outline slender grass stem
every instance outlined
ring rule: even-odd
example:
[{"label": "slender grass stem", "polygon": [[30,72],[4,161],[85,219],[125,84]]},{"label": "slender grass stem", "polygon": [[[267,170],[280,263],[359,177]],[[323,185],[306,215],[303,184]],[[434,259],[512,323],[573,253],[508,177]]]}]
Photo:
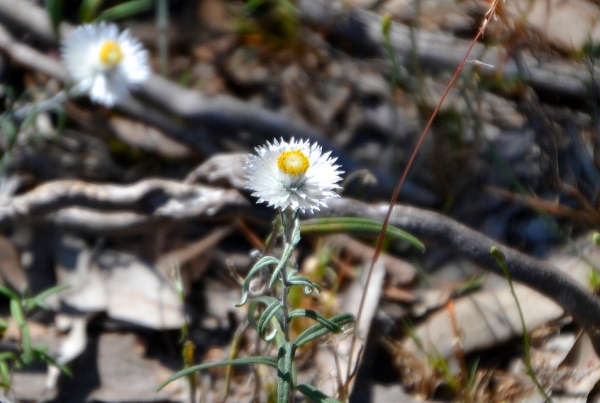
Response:
[{"label": "slender grass stem", "polygon": [[168,0],[157,0],[156,9],[156,21],[158,32],[157,45],[159,61],[159,68],[161,76],[167,76],[168,72],[169,52],[168,36],[169,18]]},{"label": "slender grass stem", "polygon": [[526,372],[544,398],[546,403],[551,403],[552,400],[537,378],[533,369],[531,361],[530,346],[530,341],[522,309],[517,295],[514,288],[510,274],[506,265],[505,257],[498,247],[494,246],[490,252],[502,270],[507,281],[513,297],[515,301],[517,308],[522,328],[522,334],[524,350],[524,360],[526,367]]},{"label": "slender grass stem", "polygon": [[25,118],[33,112],[40,113],[48,111],[54,109],[58,106],[62,104],[67,100],[69,95],[67,91],[64,90],[59,92],[50,98],[46,100],[39,102],[30,104],[23,107],[19,109],[14,112],[14,118],[20,121],[24,120]]},{"label": "slender grass stem", "polygon": [[351,374],[353,366],[352,362],[362,316],[375,264],[379,258],[385,237],[386,230],[389,223],[394,206],[411,168],[430,128],[445,99],[468,61],[468,57],[477,42],[482,36],[489,23],[494,17],[497,5],[500,0],[493,0],[481,26],[477,34],[471,43],[453,76],[447,86],[438,104],[432,114],[417,143],[391,199],[388,211],[383,222],[381,231],[378,238],[373,258],[370,265],[364,289],[366,290],[362,295],[358,312],[356,317],[355,328],[351,338],[351,344],[349,354],[345,388],[343,399],[348,396],[351,380]]}]

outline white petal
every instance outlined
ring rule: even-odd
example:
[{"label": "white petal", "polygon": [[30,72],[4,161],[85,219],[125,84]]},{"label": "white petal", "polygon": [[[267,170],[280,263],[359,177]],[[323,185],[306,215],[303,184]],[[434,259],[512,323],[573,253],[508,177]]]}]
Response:
[{"label": "white petal", "polygon": [[[93,101],[110,107],[127,93],[130,88],[144,81],[150,74],[147,52],[138,41],[130,37],[127,31],[120,33],[118,28],[115,24],[102,22],[98,24],[89,24],[78,27],[67,39],[63,41],[61,51],[64,62],[73,82],[74,90],[88,94]],[[123,53],[121,61],[115,66],[103,64],[99,57],[101,47],[108,41],[114,41],[118,43]]]},{"label": "white petal", "polygon": [[[255,148],[257,155],[250,155],[245,169],[247,173],[247,188],[254,191],[253,196],[259,198],[258,203],[266,202],[270,206],[281,209],[306,210],[312,212],[326,206],[325,199],[339,196],[334,191],[340,188],[337,184],[341,179],[342,171],[338,171],[339,165],[332,165],[337,159],[329,157],[330,153],[322,154],[321,147],[308,141],[297,140],[293,138],[288,142],[276,139],[271,143],[267,142],[265,146]],[[282,151],[299,150],[309,158],[309,167],[304,174],[295,177],[282,172],[277,165],[277,160]]]}]

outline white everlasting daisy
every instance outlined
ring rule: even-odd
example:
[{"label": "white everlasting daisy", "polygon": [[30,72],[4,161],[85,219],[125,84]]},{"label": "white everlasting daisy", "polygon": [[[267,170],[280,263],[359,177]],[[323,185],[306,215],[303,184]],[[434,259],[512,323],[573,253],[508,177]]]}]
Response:
[{"label": "white everlasting daisy", "polygon": [[321,207],[327,207],[325,203],[326,198],[339,197],[335,190],[341,188],[337,184],[341,179],[342,171],[338,171],[339,165],[333,165],[337,158],[330,158],[330,152],[322,154],[322,148],[316,144],[311,144],[307,141],[296,141],[292,138],[290,142],[274,140],[273,144],[267,142],[266,146],[255,148],[257,155],[250,154],[248,163],[245,168],[247,172],[247,188],[256,191],[251,195],[259,198],[258,203],[267,202],[269,206],[273,206],[282,210],[288,209],[313,212]]},{"label": "white everlasting daisy", "polygon": [[67,39],[63,41],[61,52],[68,71],[74,83],[74,91],[78,93],[87,93],[93,101],[109,107],[113,106],[117,100],[127,94],[129,88],[144,81],[150,74],[147,52],[138,41],[130,37],[128,30],[120,33],[118,27],[114,24],[101,23],[84,25],[76,28]]}]

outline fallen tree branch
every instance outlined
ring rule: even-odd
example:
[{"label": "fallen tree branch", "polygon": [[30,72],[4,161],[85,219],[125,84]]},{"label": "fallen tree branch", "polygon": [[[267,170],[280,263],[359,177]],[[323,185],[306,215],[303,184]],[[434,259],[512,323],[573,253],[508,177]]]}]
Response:
[{"label": "fallen tree branch", "polygon": [[[157,75],[152,75],[145,84],[138,87],[136,95],[161,109],[186,120],[190,123],[204,126],[205,130],[226,135],[244,131],[266,133],[273,137],[294,137],[318,140],[322,144],[326,141],[320,132],[308,126],[291,121],[280,114],[225,95],[210,96],[198,91],[187,90]],[[0,22],[6,22],[25,27],[34,27],[33,33],[47,42],[56,41],[44,9],[25,2],[17,2],[9,0],[0,0]],[[65,81],[67,77],[66,73],[60,62],[18,42],[4,29],[0,34],[0,47],[24,65],[41,70],[58,79]],[[125,101],[120,103],[118,107],[127,111],[135,109]],[[60,27],[63,34],[67,33],[73,28],[64,22]],[[25,57],[20,57],[19,50],[25,49]],[[133,114],[139,118],[139,113]]]},{"label": "fallen tree branch", "polygon": [[[134,225],[143,224],[140,214],[154,219],[167,218],[171,220],[182,220],[190,217],[215,216],[223,207],[235,205],[241,206],[249,204],[238,191],[214,188],[198,185],[183,184],[179,182],[160,179],[147,179],[131,185],[92,184],[73,180],[61,180],[46,183],[25,194],[13,197],[0,205],[0,230],[21,222],[44,217],[65,208],[74,207],[93,209],[102,211],[132,213],[138,214],[120,217]],[[115,219],[106,221],[114,223]]]},{"label": "fallen tree branch", "polygon": [[[58,223],[69,226],[83,225],[90,229],[97,228],[105,232],[111,225],[119,230],[129,230],[158,221],[169,222],[203,218],[226,217],[232,219],[237,216],[263,218],[272,211],[251,204],[236,190],[226,190],[159,179],[150,179],[127,186],[89,184],[78,181],[65,180],[47,183],[27,193],[12,198],[0,205],[0,230],[20,222],[50,217]],[[547,264],[503,245],[484,235],[438,213],[398,204],[393,211],[390,223],[415,235],[434,242],[481,264],[486,270],[503,275],[490,253],[491,246],[499,246],[504,254],[512,278],[536,290],[555,301],[567,311],[597,339],[600,328],[600,299],[568,277]],[[328,200],[329,208],[317,212],[313,215],[304,214],[304,218],[342,216],[357,216],[382,221],[388,208],[386,204],[372,205],[346,198]],[[86,224],[90,216],[82,208],[94,210],[91,223]]]},{"label": "fallen tree branch", "polygon": [[[169,220],[181,220],[186,218],[211,216],[228,207],[247,205],[247,201],[236,191],[229,191],[162,180],[147,180],[131,186],[94,185],[71,181],[51,182],[23,195],[15,197],[0,206],[0,229],[27,220],[46,217],[56,213],[55,220],[66,220],[66,215],[59,212],[68,207],[81,207],[106,210],[125,210],[129,215],[130,225],[141,225],[144,221],[159,217]],[[160,108],[213,132],[232,133],[243,130],[265,133],[277,137],[296,136],[320,141],[326,148],[334,148],[324,144],[319,133],[306,126],[297,125],[274,113],[226,96],[210,98],[201,93],[187,90],[154,76],[135,93]],[[542,262],[507,247],[502,246],[512,278],[537,290],[557,302],[596,337],[600,326],[600,302],[596,297],[573,281]],[[477,262],[490,271],[501,274],[489,251],[497,242],[442,215],[406,206],[398,206],[394,211],[391,223],[414,234],[437,242]],[[592,78],[581,65],[569,64],[556,69],[548,64],[537,63],[532,57],[524,56],[522,68],[511,62],[507,65],[489,54],[481,61],[495,66],[491,73],[502,67],[505,78],[522,78],[539,92],[549,91],[560,97],[585,101],[590,95]],[[420,32],[418,56],[422,64],[428,64],[443,69],[454,70],[458,64],[462,46],[467,44],[455,38]],[[27,66],[36,68],[60,80],[65,80],[64,71],[59,62],[14,40],[5,29],[0,34],[0,47],[12,57]],[[364,28],[353,32],[363,36],[356,42],[372,47],[377,52],[381,51],[380,19],[371,13],[357,10],[335,17],[334,24],[357,23]],[[381,221],[385,215],[386,205],[373,206],[347,199],[329,201],[330,208],[319,212],[316,216],[351,215],[370,218]],[[52,36],[51,32],[43,33],[45,28],[35,25],[35,19],[27,19],[45,12],[29,3],[0,0],[0,20],[19,18],[19,24],[39,27],[38,34]],[[412,47],[409,41],[407,28],[395,25],[392,34],[392,44],[400,62],[408,63]],[[118,107],[135,111],[135,116],[143,121],[153,114],[125,102]],[[344,26],[337,25],[336,34],[347,39],[356,40],[345,34]],[[342,157],[339,161],[351,171],[354,165]]]},{"label": "fallen tree branch", "polygon": [[[502,271],[490,253],[491,246],[498,246],[505,256],[511,278],[528,286],[553,300],[569,313],[580,324],[584,326],[594,341],[597,351],[600,351],[600,299],[570,278],[544,262],[508,247],[442,214],[407,206],[398,205],[394,208],[390,221],[390,225],[396,226],[411,233],[415,236],[430,240],[479,264],[485,269],[503,277]],[[315,213],[316,217],[349,216],[362,217],[382,221],[388,210],[388,204],[371,205],[349,199],[341,198],[328,201],[329,208]]]},{"label": "fallen tree branch", "polygon": [[145,214],[128,211],[113,212],[101,211],[79,207],[66,207],[41,218],[46,220],[61,228],[69,230],[97,235],[118,235],[137,234],[142,233],[151,227],[161,225],[167,225],[170,220],[163,218],[155,217]]},{"label": "fallen tree branch", "polygon": [[[267,140],[280,137],[287,139],[294,137],[318,142],[321,146],[335,154],[341,164],[351,171],[359,168],[358,164],[342,150],[328,141],[320,132],[309,126],[290,119],[281,114],[226,95],[209,96],[202,92],[186,89],[157,75],[151,75],[147,81],[132,91],[135,96],[156,108],[150,110],[150,105],[142,104],[136,99],[130,97],[117,101],[116,109],[157,128],[170,137],[206,155],[210,155],[222,150],[217,145],[220,140],[233,137],[242,132],[256,134]],[[51,76],[64,82],[68,81],[67,73],[59,60],[50,57],[14,39],[8,31],[0,26],[0,49],[25,66],[42,71]],[[47,17],[45,10],[29,3],[0,0],[0,21],[10,25],[35,26],[34,33],[48,42],[55,41],[55,37],[48,23],[35,25]],[[384,172],[373,172],[379,182],[379,190],[382,194],[389,193],[393,187],[393,180]],[[66,34],[73,29],[69,24],[61,23],[61,33]]]},{"label": "fallen tree branch", "polygon": [[[498,46],[486,48],[484,44],[479,43],[473,48],[472,55],[483,55],[480,61],[489,67],[480,70],[483,75],[496,80],[500,77],[508,82],[519,81],[532,87],[542,98],[552,96],[552,102],[568,103],[587,108],[588,102],[600,97],[600,80],[593,78],[600,76],[600,68],[594,67],[593,73],[583,64],[553,57],[548,59],[539,59],[526,52],[517,52],[509,55]],[[350,47],[349,51],[371,57],[377,56],[387,58],[382,31],[382,17],[372,12],[360,9],[341,10],[328,0],[299,0],[297,4],[302,20],[307,24],[327,33],[328,40],[334,44],[342,44]],[[417,47],[411,42],[410,28],[400,24],[393,24],[390,35],[391,45],[398,63],[406,67],[413,65],[413,58],[417,58],[420,66],[430,71],[456,71],[471,42],[448,34],[427,32],[423,30],[414,33]]]},{"label": "fallen tree branch", "polygon": [[[322,140],[322,135],[309,127],[295,124],[275,113],[228,97],[213,99],[193,90],[194,95],[178,92],[163,92],[163,80],[153,78],[148,85],[140,87],[140,96],[177,115],[200,121],[205,121],[208,128],[211,124],[239,126],[246,129],[275,130],[281,133],[281,125],[287,125],[291,136]],[[508,55],[496,48],[489,48],[480,62],[492,66],[481,71],[489,77],[503,77],[506,81],[520,80],[529,85],[539,94],[551,95],[562,102],[568,100],[583,104],[591,100],[592,94],[600,97],[600,80],[595,79],[584,64],[554,58],[544,61],[522,52],[518,53],[518,58],[504,58]],[[327,34],[328,39],[334,43],[343,43],[369,56],[380,56],[386,59],[381,28],[381,17],[372,12],[360,9],[340,9],[335,2],[328,0],[298,0],[296,5],[302,21]],[[393,24],[391,32],[391,43],[398,63],[405,66],[411,66],[413,57],[417,57],[421,65],[431,70],[442,71],[455,71],[470,44],[468,40],[456,38],[449,34],[420,31],[416,33],[417,48],[415,53],[409,27],[399,24]],[[56,43],[56,39],[44,9],[27,2],[10,0],[0,0],[0,21],[26,29],[39,40],[47,44]],[[234,122],[226,121],[230,113],[241,114],[244,118]],[[476,44],[472,54],[484,54],[484,44]],[[219,114],[207,115],[217,105],[225,109]],[[64,35],[72,29],[63,22],[60,34]],[[600,74],[600,67],[595,67],[593,73],[597,78]],[[178,102],[179,96],[184,96],[189,102]],[[170,90],[185,90],[174,85]],[[206,105],[206,99],[211,99],[211,105]]]},{"label": "fallen tree branch", "polygon": [[10,57],[27,67],[33,68],[61,81],[66,81],[68,76],[66,71],[60,62],[42,54],[38,51],[14,39],[7,29],[0,24],[0,49],[7,53]]}]

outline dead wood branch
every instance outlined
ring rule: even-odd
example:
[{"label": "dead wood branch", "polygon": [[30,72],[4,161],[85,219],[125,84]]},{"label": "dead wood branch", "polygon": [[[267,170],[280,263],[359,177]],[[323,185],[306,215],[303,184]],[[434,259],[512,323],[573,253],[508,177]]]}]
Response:
[{"label": "dead wood branch", "polygon": [[[281,116],[270,111],[252,106],[229,97],[208,97],[201,93],[186,90],[171,84],[166,93],[164,80],[155,77],[146,85],[140,88],[139,95],[179,116],[205,123],[209,127],[213,125],[229,127],[233,130],[276,130],[272,133],[287,133],[291,136],[320,139],[320,133],[308,127],[294,124]],[[584,64],[555,59],[541,60],[520,51],[516,56],[505,60],[506,54],[498,47],[485,50],[484,44],[477,44],[473,50],[473,55],[483,55],[480,61],[491,66],[482,71],[489,76],[501,76],[508,80],[523,80],[539,93],[553,96],[562,101],[568,100],[584,103],[591,99],[592,93],[600,97],[600,68],[596,67],[592,74]],[[359,9],[341,10],[328,0],[300,0],[297,5],[304,22],[328,33],[330,40],[351,45],[368,55],[385,57],[381,27],[381,17],[374,13]],[[418,44],[416,54],[421,65],[433,70],[455,71],[471,42],[447,34],[418,31],[416,40]],[[12,26],[16,25],[27,29],[39,39],[47,43],[57,43],[44,10],[27,2],[0,0],[0,21]],[[409,27],[394,23],[391,33],[391,42],[398,62],[405,66],[411,65],[414,52]],[[61,24],[61,33],[69,32],[68,24]],[[226,120],[232,116],[237,119],[233,122]]]},{"label": "dead wood branch", "polygon": [[[506,258],[506,263],[512,279],[531,287],[559,304],[579,323],[585,327],[595,341],[596,348],[600,347],[600,299],[582,286],[544,262],[508,247],[446,216],[433,212],[407,206],[398,205],[394,208],[389,224],[405,230],[416,236],[433,241],[437,244],[456,252],[474,261],[490,272],[503,276],[502,272],[490,252],[492,246],[499,246]],[[389,207],[385,204],[371,205],[349,199],[341,198],[328,201],[329,208],[314,214],[319,217],[346,216],[364,217],[382,222]]]},{"label": "dead wood branch", "polygon": [[[187,90],[154,74],[146,83],[138,88],[137,94],[143,99],[170,113],[197,125],[201,124],[208,130],[224,133],[236,133],[243,130],[269,134],[274,137],[299,137],[323,141],[323,135],[310,127],[293,122],[279,114],[236,99],[228,96],[217,96],[211,97],[201,92]],[[30,3],[7,0],[0,0],[0,22],[15,24],[26,27],[36,27],[34,33],[48,42],[56,41],[48,20],[45,10]],[[11,56],[27,66],[42,70],[44,64],[52,65],[51,60],[56,61],[47,72],[54,77],[64,81],[67,75],[58,60],[48,58],[32,49],[28,49],[34,57],[20,58],[16,46],[27,47],[12,39],[8,31],[4,30],[0,46]],[[63,32],[68,32],[71,28],[64,22],[61,26]],[[129,109],[127,103],[121,103],[120,107]],[[46,62],[41,65],[40,60]]]},{"label": "dead wood branch", "polygon": [[[357,164],[341,150],[327,141],[320,132],[306,125],[291,120],[280,114],[225,95],[209,96],[202,92],[185,89],[157,75],[152,75],[145,83],[137,88],[134,92],[137,97],[153,105],[153,110],[132,98],[122,100],[117,103],[117,109],[135,118],[154,126],[172,138],[206,155],[214,154],[219,149],[216,145],[219,139],[230,138],[241,132],[254,133],[265,136],[265,141],[280,137],[287,138],[295,137],[319,142],[326,149],[332,151],[338,157],[338,161],[349,170],[358,169]],[[3,29],[0,33],[0,49],[25,66],[43,71],[55,78],[66,82],[67,75],[59,60],[50,57],[15,40],[7,30]],[[48,43],[56,40],[48,23],[36,24],[41,20],[48,19],[45,10],[26,2],[16,2],[9,0],[0,0],[0,21],[8,25],[35,26],[34,34],[42,37]],[[382,173],[376,173],[383,189],[390,189],[393,184],[390,178]],[[61,26],[61,31],[67,33],[73,28],[64,22]],[[179,123],[183,118],[184,124]],[[167,115],[174,115],[174,119]]]},{"label": "dead wood branch", "polygon": [[46,56],[42,55],[36,50],[15,40],[4,26],[0,25],[0,48],[16,61],[28,67],[32,67],[54,78],[64,81],[67,79],[67,73],[63,66],[56,60]]},{"label": "dead wood branch", "polygon": [[[79,181],[65,180],[46,183],[25,194],[13,197],[0,205],[0,229],[31,219],[40,218],[68,207],[77,207],[114,212],[142,214],[154,219],[167,217],[171,220],[180,220],[190,217],[215,216],[224,206],[241,205],[248,203],[236,190],[226,190],[159,179],[148,179],[128,186],[91,184]],[[142,225],[141,217],[133,214],[119,217],[132,225]],[[79,210],[79,218],[88,219]],[[106,223],[116,223],[114,217]],[[71,217],[76,216],[72,210]]]},{"label": "dead wood branch", "polygon": [[[480,71],[487,77],[501,77],[507,81],[517,80],[529,85],[541,96],[551,96],[554,101],[567,102],[583,106],[600,95],[600,68],[595,67],[592,74],[584,64],[559,59],[555,57],[539,59],[525,52],[518,51],[510,54],[499,46],[487,48],[478,42],[472,52],[473,58],[482,57],[479,61],[491,67],[485,67]],[[349,51],[365,56],[379,56],[387,59],[381,27],[382,18],[375,13],[360,9],[341,10],[328,0],[299,0],[297,6],[305,22],[328,34],[328,39],[334,44],[338,43],[350,47]],[[420,65],[430,71],[456,71],[471,42],[448,34],[420,31],[416,33],[416,50],[411,40],[410,28],[400,24],[393,24],[391,35],[391,44],[398,63],[404,66],[413,66],[415,55]]]},{"label": "dead wood branch", "polygon": [[123,212],[110,212],[78,207],[66,207],[40,218],[49,221],[61,228],[98,235],[121,235],[141,233],[153,226],[162,224],[166,224],[164,218],[153,217],[146,214],[136,213],[127,211]]},{"label": "dead wood branch", "polygon": [[[87,219],[85,214],[77,216],[77,210],[67,210],[71,215],[63,213],[66,208],[80,207],[97,209],[94,222],[100,227],[99,223],[119,225],[121,229],[126,229],[123,224],[118,224],[118,219],[123,218],[132,226],[142,225],[144,220],[180,221],[186,219],[208,218],[228,214],[230,218],[241,215],[259,217],[264,215],[264,209],[254,208],[235,190],[225,190],[158,179],[150,179],[128,186],[86,184],[79,181],[58,181],[45,184],[25,194],[13,198],[0,205],[0,229],[25,221],[56,213],[55,219],[67,224],[69,217],[75,220],[69,224],[84,224]],[[455,251],[480,264],[489,271],[503,275],[490,253],[491,246],[501,246],[512,278],[536,290],[554,300],[596,336],[600,326],[600,300],[580,285],[547,264],[503,245],[441,214],[399,204],[394,210],[390,223],[423,238]],[[328,201],[329,208],[306,217],[356,216],[382,221],[388,207],[384,204],[372,205],[344,198]],[[126,214],[117,216],[111,218],[110,214]]]}]

